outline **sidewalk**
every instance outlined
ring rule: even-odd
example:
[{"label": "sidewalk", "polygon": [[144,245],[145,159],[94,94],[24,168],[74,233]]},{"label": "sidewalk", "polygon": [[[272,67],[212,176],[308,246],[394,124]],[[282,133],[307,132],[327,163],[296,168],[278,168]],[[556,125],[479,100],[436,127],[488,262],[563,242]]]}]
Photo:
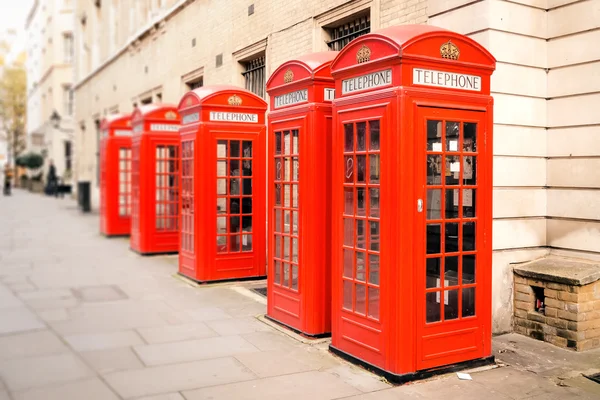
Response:
[{"label": "sidewalk", "polygon": [[494,352],[501,367],[471,372],[472,381],[461,381],[453,374],[400,387],[392,387],[378,377],[333,356],[327,352],[327,343],[304,344],[255,318],[266,311],[265,301],[247,289],[253,283],[195,287],[176,277],[176,257],[141,257],[129,251],[127,239],[105,239],[98,235],[98,215],[80,215],[73,201],[43,197],[16,190],[13,196],[0,198],[0,400],[84,400],[145,399],[159,400],[240,399],[282,400],[359,399],[600,399],[600,385],[581,377],[581,373],[600,372],[600,351],[577,354],[516,335],[507,335],[494,338]]}]

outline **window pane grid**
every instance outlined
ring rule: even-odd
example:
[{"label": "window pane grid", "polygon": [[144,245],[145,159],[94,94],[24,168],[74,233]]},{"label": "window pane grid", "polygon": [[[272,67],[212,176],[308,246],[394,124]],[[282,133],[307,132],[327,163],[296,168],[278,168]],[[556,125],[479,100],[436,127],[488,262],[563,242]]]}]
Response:
[{"label": "window pane grid", "polygon": [[380,192],[380,120],[371,120],[344,124],[344,199],[343,230],[344,242],[342,250],[343,254],[343,285],[344,309],[378,321],[380,314],[380,285],[380,210],[379,206]]},{"label": "window pane grid", "polygon": [[178,166],[179,162],[178,151],[178,146],[172,145],[158,145],[156,148],[156,185],[155,197],[156,207],[156,219],[155,228],[159,231],[178,231]]},{"label": "window pane grid", "polygon": [[194,235],[194,148],[195,140],[189,140],[187,141],[182,141],[181,147],[182,151],[181,158],[181,199],[182,203],[181,222],[181,247],[183,251],[194,254],[195,250]]},{"label": "window pane grid", "polygon": [[244,63],[245,70],[242,74],[245,80],[245,88],[250,91],[261,97],[265,98],[265,87],[266,83],[265,76],[265,56],[263,55]]},{"label": "window pane grid", "polygon": [[119,148],[119,178],[118,183],[119,187],[118,191],[119,199],[119,217],[126,217],[131,215],[131,148]]},{"label": "window pane grid", "polygon": [[337,51],[341,50],[349,43],[356,38],[370,32],[370,14],[365,16],[362,16],[351,21],[334,28],[329,29],[331,37],[331,40],[327,44],[330,50]]},{"label": "window pane grid", "polygon": [[275,248],[274,255],[275,276],[274,283],[294,291],[299,291],[299,276],[300,270],[299,253],[300,245],[299,208],[299,170],[300,162],[299,133],[296,129],[275,132],[274,180],[275,202],[273,216],[275,222],[274,231],[274,244]]},{"label": "window pane grid", "polygon": [[475,241],[478,217],[477,212],[477,138],[477,123],[440,120],[427,120],[427,193],[425,202],[426,220],[426,323],[433,323],[475,316],[475,300],[477,252]]},{"label": "window pane grid", "polygon": [[140,197],[139,182],[139,171],[140,147],[139,143],[135,142],[132,145],[131,170],[131,190],[133,194],[131,197],[131,225],[132,227],[131,232],[133,243],[139,243],[140,223],[140,206],[139,201]]},{"label": "window pane grid", "polygon": [[221,254],[247,252],[252,251],[253,201],[252,193],[253,177],[253,141],[237,140],[217,140],[217,206],[216,229],[216,240],[217,252]]}]

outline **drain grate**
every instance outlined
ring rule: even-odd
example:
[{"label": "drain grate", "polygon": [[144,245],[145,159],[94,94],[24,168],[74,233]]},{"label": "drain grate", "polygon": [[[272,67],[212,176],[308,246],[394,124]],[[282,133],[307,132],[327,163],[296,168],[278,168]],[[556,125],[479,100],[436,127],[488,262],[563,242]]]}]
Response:
[{"label": "drain grate", "polygon": [[597,374],[589,375],[582,375],[585,377],[595,382],[600,384],[600,373],[595,373]]},{"label": "drain grate", "polygon": [[265,287],[260,287],[251,289],[253,291],[264,297],[267,297],[267,288]]}]

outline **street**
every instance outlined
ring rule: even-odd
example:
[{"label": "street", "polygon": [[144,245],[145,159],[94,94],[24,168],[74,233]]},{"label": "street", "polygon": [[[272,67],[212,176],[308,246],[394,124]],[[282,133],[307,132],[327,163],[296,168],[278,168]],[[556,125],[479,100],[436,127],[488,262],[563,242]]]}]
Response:
[{"label": "street", "polygon": [[128,238],[105,239],[98,234],[98,215],[79,213],[73,200],[48,198],[16,189],[12,197],[0,197],[0,400],[137,399],[167,400],[232,399],[406,399],[600,399],[600,386],[580,375],[600,371],[600,350],[578,354],[517,335],[500,336],[494,339],[494,352],[499,367],[470,371],[472,381],[458,379],[456,373],[398,387],[391,386],[379,377],[328,353],[326,339],[311,344],[288,335],[258,319],[266,310],[265,299],[247,289],[258,283],[237,283],[195,286],[176,276],[178,257],[142,257],[130,251]]}]

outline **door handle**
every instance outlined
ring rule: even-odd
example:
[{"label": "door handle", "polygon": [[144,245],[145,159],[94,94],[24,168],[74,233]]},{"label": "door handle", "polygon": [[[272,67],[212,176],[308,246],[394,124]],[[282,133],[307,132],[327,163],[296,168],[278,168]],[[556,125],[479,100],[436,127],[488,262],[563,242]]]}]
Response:
[{"label": "door handle", "polygon": [[419,213],[423,211],[423,201],[422,199],[418,199],[417,202],[417,209]]}]

